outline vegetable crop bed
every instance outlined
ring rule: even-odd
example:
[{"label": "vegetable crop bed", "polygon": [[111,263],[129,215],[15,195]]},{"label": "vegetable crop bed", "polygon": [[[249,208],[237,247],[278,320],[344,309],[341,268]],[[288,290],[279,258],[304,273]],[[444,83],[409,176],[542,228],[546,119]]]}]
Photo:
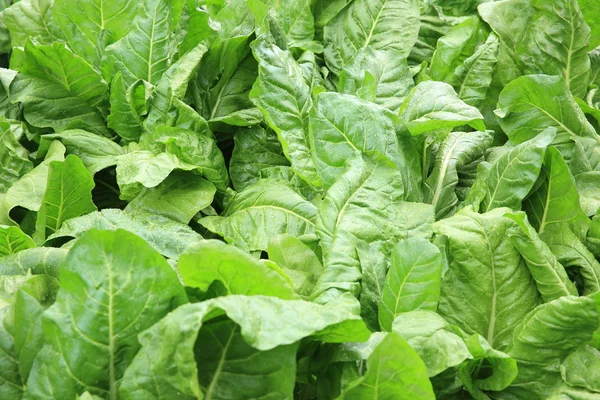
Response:
[{"label": "vegetable crop bed", "polygon": [[0,135],[0,400],[117,400],[433,400],[600,400],[600,51],[600,1],[589,0],[1,0],[0,7]]}]

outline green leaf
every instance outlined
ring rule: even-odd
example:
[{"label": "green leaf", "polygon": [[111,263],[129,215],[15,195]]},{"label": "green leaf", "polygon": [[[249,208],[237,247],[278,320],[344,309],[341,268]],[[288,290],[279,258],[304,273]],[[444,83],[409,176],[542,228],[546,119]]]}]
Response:
[{"label": "green leaf", "polygon": [[517,361],[519,373],[516,379],[507,390],[507,394],[521,398],[546,398],[561,384],[560,373],[560,362],[569,354],[592,339],[593,334],[598,327],[597,297],[579,297],[567,296],[538,307],[525,318],[515,330],[512,349],[507,353]]},{"label": "green leaf", "polygon": [[532,226],[541,234],[547,229],[555,225],[569,224],[575,231],[585,230],[588,223],[588,218],[582,210],[580,204],[580,198],[572,176],[562,156],[556,148],[551,147],[546,150],[544,165],[548,170],[548,175],[543,182],[523,203],[523,207],[527,214]]},{"label": "green leaf", "polygon": [[[35,361],[27,385],[28,396],[69,398],[87,390],[98,395],[115,397],[121,377],[140,347],[137,338],[138,333],[151,326],[174,308],[185,302],[185,294],[174,272],[161,255],[150,247],[145,241],[126,231],[105,232],[93,230],[81,237],[70,251],[61,272],[61,286],[55,304],[44,313],[45,344]],[[95,361],[93,367],[87,362],[88,358],[73,357],[72,349],[79,349],[83,354],[92,355]]]},{"label": "green leaf", "polygon": [[367,360],[367,370],[365,375],[350,383],[338,398],[347,400],[354,399],[382,399],[390,397],[396,399],[435,399],[433,389],[427,375],[426,366],[409,344],[399,335],[395,333],[389,333],[374,350]]},{"label": "green leaf", "polygon": [[257,40],[251,46],[255,57],[259,63],[259,76],[250,94],[251,99],[264,115],[269,125],[277,134],[285,155],[290,161],[295,172],[308,182],[315,185],[319,183],[312,158],[307,126],[308,122],[308,113],[312,103],[309,86],[305,80],[300,65],[295,61],[290,53],[281,49],[273,44],[269,44],[263,40]]},{"label": "green leaf", "polygon": [[513,221],[503,216],[508,210],[500,208],[481,215],[466,208],[452,217],[433,224],[434,231],[439,235],[448,236],[447,252],[449,261],[448,270],[443,274],[441,296],[438,311],[447,321],[457,326],[469,335],[477,333],[484,337],[494,349],[505,351],[510,345],[513,330],[529,312],[542,302],[535,282],[517,250],[513,247],[513,243],[507,236],[507,230],[513,225]]},{"label": "green leaf", "polygon": [[282,153],[282,148],[275,133],[264,129],[260,127],[253,127],[251,128],[240,128],[236,133],[234,137],[234,147],[229,165],[229,169],[233,186],[237,191],[241,191],[258,181],[261,175],[261,171],[272,166],[290,166],[289,162]]},{"label": "green leaf", "polygon": [[[223,155],[205,121],[201,121],[204,122],[193,130],[189,129],[162,127],[155,130],[153,138],[156,142],[161,144],[167,154],[173,154],[182,162],[188,165],[194,166],[196,170],[210,181],[219,191],[224,192],[229,184],[229,178]],[[153,171],[146,171],[149,175]]]},{"label": "green leaf", "polygon": [[189,245],[199,241],[203,238],[188,226],[163,216],[142,212],[130,213],[116,209],[105,209],[98,212],[94,212],[66,221],[58,231],[48,237],[48,240],[67,237],[79,238],[91,229],[112,230],[126,230],[134,233],[144,239],[163,255],[172,259],[177,259]]},{"label": "green leaf", "polygon": [[490,2],[479,6],[479,13],[507,46],[511,55],[524,75],[533,74],[563,75],[568,90],[578,97],[583,97],[587,90],[589,75],[590,62],[587,54],[590,37],[590,30],[585,21],[576,0],[561,0],[550,3],[543,0],[510,0],[501,2]]},{"label": "green leaf", "polygon": [[339,78],[338,89],[341,93],[352,94],[387,108],[396,114],[414,84],[407,64],[398,51],[392,49],[384,50],[376,50],[370,47],[361,48],[341,72]]},{"label": "green leaf", "polygon": [[369,47],[375,50],[386,50],[390,49],[398,51],[399,58],[406,58],[417,39],[419,28],[419,3],[415,0],[359,0],[353,2],[339,13],[333,20],[325,26],[324,33],[325,55],[327,64],[334,73],[338,73],[355,55],[362,48]]},{"label": "green leaf", "polygon": [[[355,249],[361,241],[371,244],[385,241],[390,245],[397,240],[407,237],[413,228],[418,231],[424,220],[426,226],[429,221],[428,210],[410,215],[409,206],[414,203],[403,203],[404,189],[401,176],[396,165],[382,155],[374,153],[350,160],[345,171],[327,192],[319,207],[319,213],[317,223],[317,231],[321,241],[325,270],[320,279],[318,293],[334,288],[345,290],[358,291],[358,281],[360,277],[360,258]],[[418,219],[415,214],[421,214],[423,219]]]},{"label": "green leaf", "polygon": [[310,300],[313,291],[323,268],[321,262],[315,253],[308,246],[298,239],[292,236],[285,234],[273,237],[269,242],[267,250],[269,259],[279,265],[292,281],[296,291],[304,300]]},{"label": "green leaf", "polygon": [[4,18],[4,22],[10,33],[12,47],[24,47],[29,38],[34,38],[43,43],[48,43],[53,41],[60,31],[52,15],[53,0],[24,0],[15,3],[3,11]]},{"label": "green leaf", "polygon": [[211,205],[213,201],[216,190],[214,185],[197,175],[182,171],[175,171],[168,176],[163,182],[156,187],[143,189],[141,193],[128,204],[125,210],[133,214],[141,211],[151,214],[164,216],[183,224],[188,224],[193,217],[201,210]]},{"label": "green leaf", "polygon": [[579,292],[585,295],[591,294],[600,291],[600,264],[575,233],[567,226],[561,225],[550,226],[541,236],[541,237],[556,257],[557,261],[569,271],[574,271],[576,274],[581,275],[583,287],[578,286]]},{"label": "green leaf", "polygon": [[64,43],[54,42],[50,45],[43,45],[28,41],[17,60],[11,63],[11,67],[20,72],[11,85],[12,100],[23,103],[25,119],[32,125],[43,128],[48,127],[58,131],[79,128],[110,137],[104,118],[108,105],[108,86],[102,79],[99,73],[82,58],[74,54]]},{"label": "green leaf", "polygon": [[577,290],[573,284],[569,279],[563,266],[559,263],[554,255],[547,245],[540,239],[534,229],[528,222],[524,213],[513,213],[506,216],[516,222],[517,226],[507,232],[507,233],[516,249],[521,253],[544,301],[548,302],[563,296],[573,295],[577,295]]},{"label": "green leaf", "polygon": [[[587,171],[598,169],[600,162],[600,147],[598,143],[600,139],[567,89],[563,78],[554,76],[533,75],[519,78],[513,81],[505,87],[500,96],[496,113],[500,119],[500,124],[511,140],[517,143],[521,143],[541,133],[550,126],[556,128],[557,132],[554,144],[563,144],[559,149],[569,166],[575,161],[584,165]],[[583,152],[583,157],[576,155],[572,157],[574,145],[580,146]],[[570,158],[582,158],[574,161]],[[576,173],[582,171],[572,171]]]},{"label": "green leaf", "polygon": [[[264,376],[279,370],[277,366],[279,362],[288,365],[280,357],[267,363],[249,376],[242,365],[249,363],[237,364],[232,376],[238,378],[233,386],[218,365],[234,366],[230,360],[241,358],[250,351],[249,347],[267,353],[295,343],[308,335],[322,342],[364,341],[369,337],[369,333],[359,316],[349,311],[347,305],[323,306],[300,300],[284,300],[273,297],[232,295],[180,307],[140,336],[142,349],[126,372],[119,396],[125,399],[133,399],[143,395],[161,399],[168,399],[174,396],[187,399],[202,398],[213,387],[212,396],[221,397],[220,393],[226,387],[227,393],[236,396],[251,390],[258,397],[273,394],[272,388],[281,385],[281,376],[271,382],[266,381]],[[207,327],[214,332],[215,323],[210,320],[225,315],[239,327],[234,331],[230,323],[225,335],[217,335],[222,344],[221,363],[196,364],[194,348],[199,337],[209,339],[202,332]],[[291,398],[293,386],[285,385],[287,391],[277,398]],[[234,343],[247,344],[243,346],[231,346],[228,337]],[[288,370],[286,381],[295,373]],[[206,358],[215,350],[208,350]],[[202,386],[198,380],[199,372]],[[217,348],[216,344],[209,348]]]},{"label": "green leaf", "polygon": [[127,140],[138,140],[143,133],[142,120],[142,114],[147,113],[147,103],[151,91],[150,84],[144,81],[138,81],[130,86],[126,86],[121,73],[117,73],[111,81],[110,92],[110,113],[107,118],[107,123],[108,127],[114,130],[118,135]]},{"label": "green leaf", "polygon": [[28,152],[19,142],[22,138],[24,131],[21,124],[13,124],[7,121],[0,120],[0,163],[3,167],[0,173],[0,194],[4,193],[17,181],[25,174],[29,172],[33,169],[33,164],[28,158]]},{"label": "green leaf", "polygon": [[76,156],[81,160],[92,176],[104,169],[116,164],[117,156],[122,155],[124,152],[122,148],[110,139],[82,130],[71,130],[56,134],[47,134],[42,136],[38,152],[38,156],[46,153],[52,141],[57,140],[61,142],[66,148],[68,153]]},{"label": "green leaf", "polygon": [[600,392],[600,377],[597,372],[600,371],[600,351],[589,345],[584,345],[569,355],[561,364],[561,374],[564,381],[571,386],[576,387],[582,387],[594,392]]},{"label": "green leaf", "polygon": [[492,79],[497,62],[497,54],[499,47],[499,41],[497,36],[493,34],[489,35],[488,30],[478,17],[471,17],[453,28],[446,35],[439,39],[436,50],[433,56],[429,73],[432,79],[445,82],[453,86],[460,98],[470,105],[480,107],[485,100],[489,88],[492,83]]},{"label": "green leaf", "polygon": [[92,200],[92,190],[95,185],[92,177],[78,157],[73,155],[68,155],[63,162],[55,161],[51,162],[49,167],[47,188],[37,217],[35,238],[39,243],[43,243],[46,237],[57,231],[66,220],[95,211],[96,207]]},{"label": "green leaf", "polygon": [[462,101],[451,86],[443,82],[423,81],[413,88],[401,107],[399,113],[400,118],[413,136],[432,131],[443,131],[450,132],[453,128],[468,125],[477,130],[485,131],[482,114],[475,108],[470,106]]},{"label": "green leaf", "polygon": [[54,0],[53,14],[70,46],[78,55],[94,64],[98,65],[105,46],[119,39],[127,33],[131,27],[131,22],[139,9],[139,3],[129,0],[117,0],[108,4],[101,0],[78,0],[75,4],[68,0]]},{"label": "green leaf", "polygon": [[379,304],[379,323],[383,330],[390,331],[392,327],[392,323],[398,314],[416,310],[436,310],[440,295],[442,270],[442,257],[437,247],[424,239],[416,237],[402,240],[392,249],[391,265],[388,271]]},{"label": "green leaf", "polygon": [[283,182],[267,180],[261,180],[235,196],[228,204],[224,212],[219,216],[211,216],[201,219],[200,223],[209,230],[224,237],[227,242],[231,243],[244,250],[251,251],[259,250],[266,251],[270,238],[283,233],[298,237],[315,233],[315,219],[317,212],[316,206],[306,200],[293,189]]},{"label": "green leaf", "polygon": [[214,281],[220,281],[226,288],[226,295],[234,294],[251,296],[256,295],[273,296],[284,299],[293,299],[298,298],[286,276],[245,252],[233,246],[214,240],[206,240],[198,243],[188,248],[180,257],[178,263],[178,270],[186,287],[197,288],[205,293]]},{"label": "green leaf", "polygon": [[401,165],[403,164],[400,154],[395,129],[398,123],[394,115],[386,109],[349,95],[326,92],[319,94],[310,113],[310,131],[316,168],[325,189],[329,188],[344,171],[347,160],[355,156],[371,151],[377,151]]},{"label": "green leaf", "polygon": [[417,353],[427,366],[428,374],[431,378],[448,369],[459,365],[468,359],[472,358],[468,348],[457,330],[435,312],[424,310],[417,310],[399,314],[395,318],[391,327],[392,331],[403,337]]},{"label": "green leaf", "polygon": [[508,207],[514,210],[521,210],[521,202],[525,198],[536,182],[543,162],[546,149],[555,137],[553,128],[549,128],[548,130],[532,139],[511,148],[506,149],[492,164],[490,169],[485,178],[486,186],[486,194],[481,207],[484,212],[500,207]]},{"label": "green leaf", "polygon": [[0,226],[0,256],[2,256],[19,253],[21,251],[36,247],[36,243],[18,227],[12,226]]},{"label": "green leaf", "polygon": [[33,275],[42,274],[46,274],[55,278],[59,276],[59,269],[63,262],[66,255],[66,250],[53,248],[44,247],[42,248],[37,248],[23,249],[17,253],[0,258],[0,275],[4,276],[11,275],[26,275],[30,270]]},{"label": "green leaf", "polygon": [[437,220],[451,213],[459,201],[455,191],[459,180],[458,170],[462,167],[473,162],[481,157],[491,144],[493,138],[490,132],[472,132],[468,133],[460,132],[451,132],[443,141],[440,147],[437,151],[432,171],[425,182],[424,189],[424,198],[426,202],[430,203],[435,207]]},{"label": "green leaf", "polygon": [[150,105],[147,117],[143,124],[146,131],[152,133],[157,127],[162,126],[188,128],[192,128],[191,124],[197,123],[201,126],[207,123],[196,111],[182,101],[187,91],[189,83],[197,74],[200,64],[208,49],[208,39],[200,43],[181,57],[168,68],[165,72],[152,93],[152,96],[149,102]]},{"label": "green leaf", "polygon": [[146,0],[141,3],[133,21],[128,21],[131,26],[125,36],[105,49],[103,62],[104,76],[108,80],[116,73],[121,72],[125,87],[129,87],[138,80],[143,80],[155,86],[168,68],[176,50],[174,34],[171,24],[172,14],[177,13],[177,9],[165,1],[154,1]]},{"label": "green leaf", "polygon": [[34,211],[38,211],[41,205],[46,189],[48,180],[49,166],[52,161],[60,161],[64,160],[65,147],[59,141],[54,141],[50,146],[45,158],[40,164],[23,176],[8,189],[5,195],[0,198],[0,223],[5,224],[14,224],[10,215],[11,210],[18,206]]}]

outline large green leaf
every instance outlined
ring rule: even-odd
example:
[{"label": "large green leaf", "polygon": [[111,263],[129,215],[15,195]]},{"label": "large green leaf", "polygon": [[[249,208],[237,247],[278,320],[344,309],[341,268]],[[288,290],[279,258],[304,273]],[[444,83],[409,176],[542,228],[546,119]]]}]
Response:
[{"label": "large green leaf", "polygon": [[336,74],[350,61],[361,48],[369,47],[375,50],[383,50],[392,49],[397,51],[399,58],[406,58],[417,39],[419,28],[419,3],[415,0],[359,0],[353,2],[338,14],[336,18],[326,25],[324,33],[326,63]]},{"label": "large green leaf", "polygon": [[277,138],[277,135],[271,131],[258,127],[240,128],[236,133],[234,137],[235,146],[229,164],[229,169],[233,186],[237,191],[241,191],[259,180],[262,171],[266,168],[277,166],[290,166],[289,162],[283,154],[282,147]]},{"label": "large green leaf", "polygon": [[255,184],[250,186],[230,200],[224,212],[219,216],[211,216],[201,219],[200,223],[209,230],[222,236],[229,242],[243,249],[252,251],[259,250],[266,251],[270,238],[279,234],[286,233],[297,237],[315,233],[315,221],[317,210],[313,204],[306,200],[291,187],[281,181],[267,180],[261,180]]},{"label": "large green leaf", "polygon": [[509,230],[507,234],[517,250],[521,253],[537,286],[538,290],[545,302],[548,302],[563,296],[573,295],[577,295],[577,290],[574,284],[570,281],[564,268],[557,260],[553,253],[548,247],[538,236],[534,229],[528,222],[524,213],[506,214],[518,224],[515,228]]},{"label": "large green leaf", "polygon": [[128,87],[139,79],[144,80],[154,85],[158,83],[163,74],[168,68],[176,48],[174,41],[173,16],[178,10],[166,1],[155,1],[147,0],[138,5],[139,9],[127,34],[118,41],[105,49],[103,62],[104,74],[108,81],[116,72],[121,72],[124,85]]},{"label": "large green leaf", "polygon": [[442,270],[442,257],[438,248],[425,239],[416,237],[402,240],[392,249],[391,265],[388,271],[379,304],[378,317],[380,326],[387,331],[391,330],[393,321],[398,314],[416,310],[436,310],[440,295]]},{"label": "large green leaf", "polygon": [[105,46],[121,38],[131,27],[131,23],[139,8],[139,3],[129,0],[116,0],[109,4],[102,0],[77,0],[73,2],[66,0],[54,0],[53,14],[70,46],[78,55],[94,64],[98,65]]},{"label": "large green leaf", "polygon": [[510,346],[512,332],[517,324],[532,310],[542,302],[535,282],[520,255],[507,236],[507,230],[513,225],[513,221],[503,216],[509,210],[500,208],[484,214],[479,214],[467,209],[452,217],[433,224],[435,233],[448,237],[447,251],[449,256],[448,269],[443,276],[439,312],[447,320],[469,334],[477,333],[484,337],[493,348],[504,351]]},{"label": "large green leaf", "polygon": [[591,340],[594,332],[598,327],[597,297],[579,297],[567,296],[538,307],[525,318],[515,330],[513,345],[508,354],[517,360],[519,374],[511,386],[507,390],[507,395],[511,395],[517,398],[545,399],[561,384],[560,373],[560,362],[570,353]]},{"label": "large green leaf", "polygon": [[564,77],[567,87],[575,96],[582,97],[586,92],[588,83],[590,63],[587,53],[590,36],[590,30],[583,18],[577,0],[558,0],[550,3],[544,0],[507,0],[499,2],[489,2],[479,6],[479,12],[482,17],[492,28],[506,45],[510,55],[514,60],[523,74],[535,74],[560,75]]},{"label": "large green leaf", "polygon": [[367,360],[367,371],[363,376],[351,382],[338,399],[352,400],[371,399],[377,400],[391,398],[404,400],[413,399],[435,399],[433,389],[427,375],[426,366],[409,344],[399,335],[395,333],[388,333],[371,354]]},{"label": "large green leaf", "polygon": [[92,190],[95,185],[91,176],[79,158],[73,155],[68,155],[63,162],[54,161],[49,164],[48,182],[45,194],[37,216],[35,239],[42,244],[46,237],[57,231],[66,220],[95,211],[96,207],[92,200]]},{"label": "large green leaf", "polygon": [[485,131],[482,114],[474,107],[470,106],[462,101],[452,87],[446,83],[433,81],[423,81],[412,90],[401,107],[399,113],[400,119],[406,126],[411,134],[416,136],[431,131],[445,131],[449,132],[454,128],[468,124],[476,130]]},{"label": "large green leaf", "polygon": [[[27,397],[52,397],[71,398],[84,391],[115,398],[121,378],[140,346],[137,337],[138,333],[151,326],[174,308],[185,302],[185,293],[174,272],[161,255],[150,247],[145,241],[126,231],[105,232],[94,230],[81,237],[69,253],[60,274],[61,287],[54,305],[47,310],[44,316],[45,345],[34,362],[27,386]],[[92,355],[95,361],[92,365],[88,361]]]},{"label": "large green leaf", "polygon": [[319,95],[310,113],[310,131],[316,168],[325,189],[329,188],[344,171],[347,160],[353,157],[371,151],[379,152],[398,164],[402,165],[404,161],[401,157],[396,136],[397,119],[391,112],[381,107],[349,95],[325,92]]},{"label": "large green leaf", "polygon": [[53,0],[24,0],[15,3],[3,11],[4,18],[4,22],[10,33],[12,47],[13,46],[23,47],[30,38],[35,38],[43,43],[51,42],[60,31],[52,15]]},{"label": "large green leaf", "polygon": [[253,52],[259,63],[259,76],[250,94],[251,99],[264,115],[271,128],[276,132],[282,145],[284,154],[291,161],[294,171],[310,183],[315,184],[319,183],[312,158],[307,126],[308,122],[308,113],[312,103],[309,86],[305,80],[300,65],[295,61],[290,53],[281,49],[274,44],[270,44],[263,40],[252,43]]},{"label": "large green leaf", "polygon": [[144,212],[129,213],[118,209],[105,209],[98,212],[94,212],[66,221],[61,228],[48,238],[50,240],[60,238],[79,238],[91,229],[112,230],[122,229],[136,234],[152,245],[155,249],[168,258],[177,259],[189,245],[199,241],[203,238],[188,226],[163,216]]},{"label": "large green leaf", "polygon": [[49,127],[59,132],[67,129],[80,128],[109,136],[104,119],[108,104],[108,87],[98,72],[82,58],[74,54],[64,43],[54,42],[48,46],[28,41],[23,50],[19,50],[19,57],[13,56],[11,66],[20,73],[11,85],[12,100],[23,103],[25,119],[36,127]]},{"label": "large green leaf", "polygon": [[[379,154],[366,154],[361,158],[355,158],[349,161],[346,170],[330,188],[319,207],[317,230],[321,240],[325,270],[320,279],[318,291],[324,291],[333,288],[356,291],[360,274],[360,258],[356,248],[361,241],[374,246],[377,242],[384,242],[391,246],[396,240],[407,237],[411,233],[427,237],[428,233],[427,225],[432,221],[431,208],[425,205],[421,206],[417,203],[403,203],[404,189],[400,172],[390,160]],[[379,262],[383,262],[380,256]]]},{"label": "large green leaf", "polygon": [[353,94],[366,100],[374,102],[397,113],[403,101],[414,84],[408,65],[397,50],[390,49],[382,50],[376,50],[371,47],[361,48],[341,72],[339,77],[338,90],[342,93]]},{"label": "large green leaf", "polygon": [[226,287],[226,294],[245,295],[258,295],[273,296],[285,299],[293,299],[297,297],[289,281],[282,271],[272,268],[263,262],[254,258],[249,254],[233,246],[214,240],[206,240],[189,247],[180,257],[178,263],[178,270],[186,286],[193,287],[205,292],[213,282],[218,281]]},{"label": "large green leaf", "polygon": [[497,61],[496,57],[499,46],[498,36],[488,35],[488,31],[478,17],[471,17],[455,27],[438,41],[436,50],[431,61],[430,76],[435,80],[443,81],[452,85],[460,98],[470,105],[479,107],[483,104],[490,86]]},{"label": "large green leaf", "polygon": [[[163,399],[176,397],[185,399],[206,398],[240,397],[251,391],[256,397],[273,396],[277,399],[292,398],[294,371],[288,367],[289,359],[276,350],[289,345],[295,350],[294,343],[309,336],[324,342],[365,341],[370,334],[359,316],[349,311],[346,305],[339,303],[329,306],[323,306],[300,300],[284,300],[273,297],[232,295],[180,307],[140,336],[142,349],[126,372],[119,396],[125,399],[135,399],[141,396]],[[199,338],[205,338],[200,344],[210,339],[203,332],[213,332],[221,345],[211,345],[214,350],[202,351],[207,363],[197,364],[194,350],[195,344]],[[246,368],[247,362],[233,363],[235,359],[245,359],[251,355],[258,356],[265,351],[265,363],[259,363],[250,375]],[[218,322],[224,329],[219,329],[211,320],[225,315],[240,328]],[[215,362],[214,354],[220,347],[220,362]],[[279,375],[271,381],[266,378],[271,374]],[[279,363],[282,369],[287,372],[281,377]],[[224,374],[227,369],[232,376]],[[230,379],[235,379],[233,385]],[[284,392],[279,391],[283,386]]]}]

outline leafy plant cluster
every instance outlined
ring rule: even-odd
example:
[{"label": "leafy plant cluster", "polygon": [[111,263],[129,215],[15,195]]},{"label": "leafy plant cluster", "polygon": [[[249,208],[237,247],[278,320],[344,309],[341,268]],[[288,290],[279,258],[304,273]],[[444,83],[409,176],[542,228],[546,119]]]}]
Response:
[{"label": "leafy plant cluster", "polygon": [[600,399],[600,135],[600,3],[592,0],[17,0],[0,1],[0,143],[0,399],[320,399],[457,399]]}]

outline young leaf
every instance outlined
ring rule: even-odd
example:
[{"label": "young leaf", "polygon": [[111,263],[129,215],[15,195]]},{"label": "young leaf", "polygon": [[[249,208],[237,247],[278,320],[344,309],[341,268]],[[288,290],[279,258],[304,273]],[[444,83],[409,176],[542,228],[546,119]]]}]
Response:
[{"label": "young leaf", "polygon": [[418,355],[402,337],[395,333],[388,333],[367,360],[367,370],[365,375],[350,383],[338,399],[343,400],[375,399],[379,400],[391,396],[396,399],[405,400],[417,398],[426,400],[435,398],[431,384],[428,378],[425,365]]},{"label": "young leaf", "polygon": [[408,238],[399,242],[392,251],[390,268],[388,272],[379,303],[379,324],[386,332],[391,330],[393,321],[398,314],[416,310],[436,310],[440,295],[442,268],[442,257],[437,247],[426,240],[421,238]]},{"label": "young leaf", "polygon": [[50,163],[49,167],[47,188],[37,217],[35,238],[39,243],[43,243],[46,237],[57,231],[66,220],[95,211],[96,207],[92,200],[92,190],[95,185],[91,176],[79,158],[73,155],[68,155],[63,162],[54,161]]}]

